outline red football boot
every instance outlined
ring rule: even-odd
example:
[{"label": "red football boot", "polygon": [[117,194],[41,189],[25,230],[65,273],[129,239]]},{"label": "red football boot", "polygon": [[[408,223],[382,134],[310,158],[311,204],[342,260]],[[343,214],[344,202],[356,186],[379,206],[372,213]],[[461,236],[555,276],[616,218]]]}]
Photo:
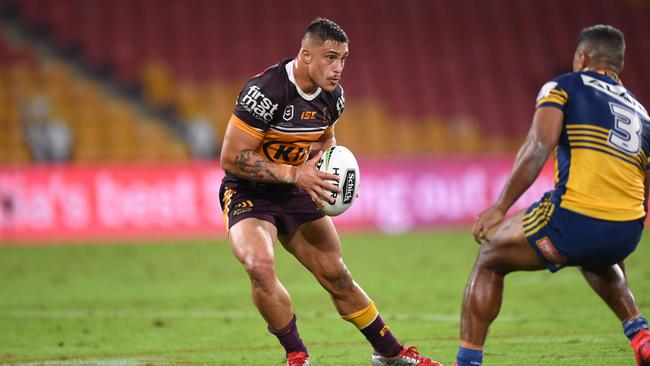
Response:
[{"label": "red football boot", "polygon": [[419,354],[415,347],[408,347],[402,346],[402,349],[398,355],[391,358],[385,357],[380,354],[373,352],[371,360],[372,362],[372,366],[442,366],[441,363],[432,360]]},{"label": "red football boot", "polygon": [[635,356],[636,360],[637,366],[650,366],[650,330],[640,330],[631,341],[631,345],[634,351]]},{"label": "red football boot", "polygon": [[291,352],[287,354],[287,357],[286,366],[310,366],[310,362],[308,354],[304,352]]}]

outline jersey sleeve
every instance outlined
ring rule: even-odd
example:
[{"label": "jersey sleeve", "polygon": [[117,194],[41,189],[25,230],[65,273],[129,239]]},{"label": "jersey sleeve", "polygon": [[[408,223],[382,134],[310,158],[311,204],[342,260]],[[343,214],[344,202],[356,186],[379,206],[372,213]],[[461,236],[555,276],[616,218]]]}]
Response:
[{"label": "jersey sleeve", "polygon": [[339,85],[333,94],[334,104],[333,112],[331,118],[331,123],[323,133],[325,136],[332,135],[334,132],[335,125],[342,114],[345,107],[345,99],[343,87]]},{"label": "jersey sleeve", "polygon": [[272,75],[266,74],[261,74],[248,81],[238,96],[235,108],[229,122],[243,131],[261,141],[264,135],[277,116],[280,107],[277,95],[279,95],[278,90],[273,90],[280,87],[273,82]]},{"label": "jersey sleeve", "polygon": [[564,112],[569,101],[570,93],[570,74],[564,74],[544,84],[538,94],[536,101],[536,108],[549,106],[557,108]]},{"label": "jersey sleeve", "polygon": [[335,123],[339,119],[342,114],[345,107],[345,97],[343,88],[339,84],[340,93],[335,94],[336,99],[335,104],[336,115],[334,119],[333,118],[333,123]]}]

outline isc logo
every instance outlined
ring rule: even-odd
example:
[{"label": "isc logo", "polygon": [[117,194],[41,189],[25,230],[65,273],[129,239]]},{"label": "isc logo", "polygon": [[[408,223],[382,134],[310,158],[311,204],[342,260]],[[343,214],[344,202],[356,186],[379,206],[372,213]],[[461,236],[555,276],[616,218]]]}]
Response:
[{"label": "isc logo", "polygon": [[304,111],[302,112],[301,113],[301,120],[312,120],[316,119],[316,112],[314,111]]},{"label": "isc logo", "polygon": [[257,118],[270,123],[273,119],[273,114],[278,108],[278,103],[274,103],[261,92],[259,87],[255,85],[251,85],[246,94],[241,100],[240,104],[248,111]]}]

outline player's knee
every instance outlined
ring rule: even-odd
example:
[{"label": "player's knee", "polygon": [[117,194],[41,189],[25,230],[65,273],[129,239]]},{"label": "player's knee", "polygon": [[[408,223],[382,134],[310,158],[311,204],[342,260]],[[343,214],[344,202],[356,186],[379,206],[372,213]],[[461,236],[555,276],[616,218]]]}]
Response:
[{"label": "player's knee", "polygon": [[271,283],[275,281],[275,268],[273,259],[271,257],[261,256],[256,256],[252,255],[244,259],[243,264],[245,269],[253,283],[262,286]]},{"label": "player's knee", "polygon": [[501,274],[505,274],[509,272],[505,263],[507,263],[506,257],[507,255],[507,243],[504,243],[498,240],[493,239],[481,245],[476,265],[479,269],[493,271]]}]

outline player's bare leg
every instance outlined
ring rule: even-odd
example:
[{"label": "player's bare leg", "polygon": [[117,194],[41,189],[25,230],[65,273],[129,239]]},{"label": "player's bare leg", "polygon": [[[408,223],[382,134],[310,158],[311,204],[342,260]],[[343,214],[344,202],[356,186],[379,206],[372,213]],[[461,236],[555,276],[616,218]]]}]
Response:
[{"label": "player's bare leg", "polygon": [[625,334],[632,343],[635,354],[637,365],[642,366],[646,366],[650,365],[650,334],[647,321],[640,313],[632,293],[627,282],[625,274],[623,270],[620,266],[621,263],[598,269],[581,269],[583,275],[592,288],[605,302],[616,315],[623,324]]},{"label": "player's bare leg", "polygon": [[372,361],[374,365],[392,364],[398,358],[406,365],[434,366],[440,364],[419,355],[414,348],[407,348],[400,344],[382,320],[374,304],[358,284],[353,279],[342,259],[340,240],[329,216],[323,218],[304,224],[292,235],[279,237],[285,248],[295,256],[316,278],[321,285],[329,292],[336,308],[342,318],[354,324],[366,337],[376,351]]},{"label": "player's bare leg", "polygon": [[287,365],[309,365],[307,350],[299,336],[289,294],[277,278],[275,270],[275,260],[273,246],[277,236],[277,230],[272,224],[266,221],[253,218],[248,218],[234,225],[229,232],[229,237],[233,254],[242,264],[250,279],[253,300],[258,310],[269,326],[269,331],[278,337],[287,354]]},{"label": "player's bare leg", "polygon": [[626,274],[625,263],[623,259],[622,261],[618,262],[618,266],[619,266],[623,273],[623,276],[627,278],[627,272]]},{"label": "player's bare leg", "polygon": [[[462,309],[461,320],[461,336],[459,358],[470,357],[482,357],[481,352],[490,325],[498,315],[502,301],[504,278],[510,272],[522,270],[528,271],[545,269],[544,265],[530,246],[524,235],[522,221],[524,212],[520,212],[503,222],[497,229],[488,242],[482,244],[476,261],[466,287]],[[458,364],[463,365],[462,361],[458,360]]]},{"label": "player's bare leg", "polygon": [[273,244],[276,237],[276,229],[270,222],[252,218],[248,218],[236,224],[230,229],[229,234],[232,252],[242,264],[250,279],[253,300],[259,311],[268,324],[273,328],[278,329],[287,324],[293,316],[289,294],[276,277]]},{"label": "player's bare leg", "polygon": [[617,263],[611,266],[599,269],[581,269],[582,274],[594,291],[599,295],[622,322],[632,319],[640,315],[638,307],[622,270]]},{"label": "player's bare leg", "polygon": [[327,216],[323,218],[303,225],[296,232],[289,236],[280,235],[280,240],[287,250],[291,253],[315,276],[318,281],[331,295],[337,311],[341,314],[350,314],[369,305],[370,299],[365,293],[353,280],[341,257],[341,248],[339,238],[331,221]]}]

